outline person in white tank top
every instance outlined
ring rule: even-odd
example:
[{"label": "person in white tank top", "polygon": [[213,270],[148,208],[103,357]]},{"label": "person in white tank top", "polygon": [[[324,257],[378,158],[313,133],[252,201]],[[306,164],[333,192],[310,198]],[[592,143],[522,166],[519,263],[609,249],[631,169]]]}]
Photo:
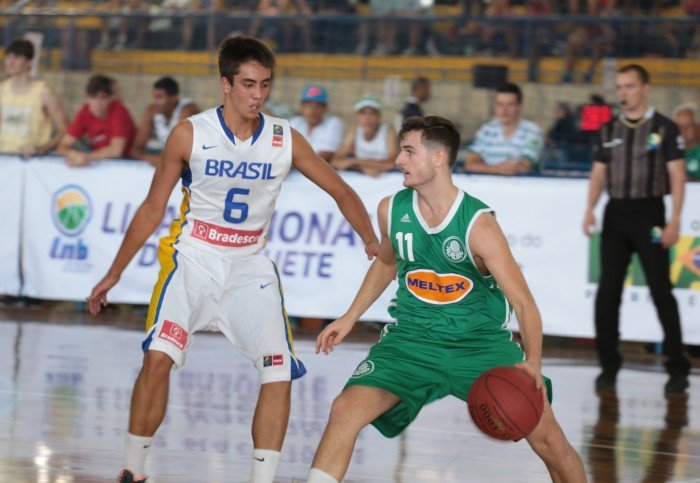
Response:
[{"label": "person in white tank top", "polygon": [[360,171],[373,177],[394,168],[394,160],[398,152],[398,143],[395,132],[385,123],[381,122],[381,103],[371,94],[365,94],[354,106],[357,121],[355,127],[350,129],[339,150],[331,161],[331,165],[340,170],[351,170]]},{"label": "person in white tank top", "polygon": [[367,212],[356,192],[315,152],[301,134],[291,128],[286,120],[267,116],[260,112],[272,85],[276,57],[263,43],[246,36],[226,38],[219,49],[219,68],[224,104],[178,123],[172,131],[156,169],[148,195],[136,213],[115,258],[105,277],[96,285],[87,300],[91,314],[96,315],[107,302],[107,293],[118,281],[125,267],[162,221],[171,192],[181,178],[183,197],[181,216],[172,223],[169,235],[161,240],[158,256],[162,267],[155,286],[147,320],[148,331],[142,346],[145,352],[142,368],[134,386],[129,428],[126,440],[125,463],[118,482],[145,482],[144,462],[154,435],[166,412],[170,369],[182,367],[196,331],[219,330],[252,362],[260,374],[261,387],[252,425],[254,447],[250,482],[272,483],[288,423],[292,380],[302,376],[306,370],[294,351],[276,266],[261,253],[282,181],[292,166],[330,195],[364,243],[368,260],[377,255],[378,241]]},{"label": "person in white tank top", "polygon": [[153,85],[151,97],[151,104],[145,109],[140,121],[132,150],[132,157],[139,159],[143,159],[154,165],[158,162],[168,137],[173,128],[181,121],[196,114],[200,111],[197,105],[189,99],[180,99],[179,94],[179,84],[171,77],[166,76],[156,81]]}]

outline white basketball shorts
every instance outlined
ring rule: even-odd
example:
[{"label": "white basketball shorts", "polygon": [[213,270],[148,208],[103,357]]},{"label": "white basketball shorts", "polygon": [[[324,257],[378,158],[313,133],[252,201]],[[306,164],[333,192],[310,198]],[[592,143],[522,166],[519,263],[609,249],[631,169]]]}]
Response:
[{"label": "white basketball shorts", "polygon": [[291,329],[285,309],[280,278],[274,263],[261,254],[233,257],[223,257],[184,246],[177,249],[170,247],[159,251],[161,269],[154,289],[147,320],[147,336],[142,345],[144,351],[155,350],[163,352],[172,358],[175,370],[184,365],[187,353],[197,331],[221,331],[243,355],[251,360],[259,372],[262,383],[293,380],[303,376],[307,370],[295,353]]}]

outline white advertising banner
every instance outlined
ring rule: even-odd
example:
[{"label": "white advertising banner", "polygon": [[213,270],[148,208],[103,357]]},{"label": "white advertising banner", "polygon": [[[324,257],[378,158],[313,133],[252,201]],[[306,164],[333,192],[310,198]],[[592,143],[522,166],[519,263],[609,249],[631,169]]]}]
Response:
[{"label": "white advertising banner", "polygon": [[[591,241],[582,233],[582,219],[586,201],[588,181],[583,179],[519,178],[455,175],[455,183],[493,208],[541,311],[545,334],[584,337],[594,337],[593,306],[597,285],[592,278],[596,272],[597,252],[591,249]],[[328,317],[335,317],[343,313],[352,301],[369,265],[362,252],[363,245],[338,212],[330,198],[302,177],[291,175],[284,185],[270,231],[270,242],[265,253],[277,263],[285,286],[289,314]],[[682,238],[674,251],[676,260],[672,267],[672,278],[678,287],[675,291],[681,313],[685,343],[700,343],[700,245],[700,184],[689,184],[683,219]],[[647,288],[630,280],[626,289],[621,312],[622,339],[660,341],[663,335]],[[391,172],[376,179],[357,174],[343,174],[344,179],[359,193],[375,223],[377,206],[381,198],[402,188],[402,176]],[[390,321],[386,308],[396,289],[393,283],[365,315],[366,320]],[[600,201],[598,211],[600,221],[605,200]]]},{"label": "white advertising banner", "polygon": [[[61,162],[38,161],[27,163],[24,215],[23,267],[25,280],[24,294],[41,298],[83,300],[107,269],[116,252],[134,212],[146,194],[152,175],[152,167],[135,162],[108,162],[84,169],[69,169]],[[541,311],[545,334],[593,337],[593,308],[598,274],[596,240],[590,240],[580,231],[588,180],[540,178],[510,178],[456,175],[454,183],[493,207]],[[290,315],[335,318],[347,309],[362,282],[369,264],[364,253],[364,244],[338,210],[332,198],[295,171],[285,180],[270,227],[265,254],[277,264],[284,285],[286,306]],[[672,277],[679,306],[686,343],[700,344],[700,212],[700,184],[688,185],[680,242],[673,249]],[[157,242],[177,213],[181,197],[179,186],[173,193],[163,222],[132,262],[109,297],[114,302],[147,303],[157,274]],[[622,339],[658,341],[663,337],[649,293],[633,263],[625,292],[621,314]],[[376,224],[376,208],[381,199],[402,188],[402,175],[393,172],[376,178],[345,172],[342,177],[358,192]],[[388,321],[387,306],[396,289],[395,281],[365,315],[366,320]],[[599,203],[599,220],[605,202]]]},{"label": "white advertising banner", "polygon": [[[269,230],[269,243],[264,253],[277,264],[285,290],[285,303],[290,314],[301,316],[312,316],[334,318],[345,312],[354,298],[370,264],[364,252],[364,244],[340,212],[332,198],[298,173],[294,171],[285,182],[276,206],[276,211]],[[344,180],[357,191],[372,218],[377,234],[376,209],[381,199],[402,188],[402,176],[392,173],[375,179],[358,173],[343,173]],[[365,314],[365,320],[390,321],[386,308],[396,290],[397,284],[393,282],[383,295]]]},{"label": "white advertising banner", "polygon": [[[26,167],[23,223],[24,231],[22,259],[24,280],[23,293],[29,296],[47,299],[72,300],[85,300],[92,288],[104,275],[112,262],[131,219],[146,195],[152,178],[153,168],[145,163],[124,161],[106,161],[87,168],[68,168],[61,158],[29,162]],[[157,276],[157,248],[159,238],[167,234],[170,222],[178,213],[181,195],[177,189],[173,193],[163,221],[130,263],[116,287],[109,294],[110,302],[147,303]]]},{"label": "white advertising banner", "polygon": [[20,237],[22,193],[23,163],[18,156],[3,156],[0,160],[0,177],[3,181],[0,185],[0,197],[7,208],[3,217],[3,241],[0,246],[0,294],[7,295],[18,295],[20,288]]}]

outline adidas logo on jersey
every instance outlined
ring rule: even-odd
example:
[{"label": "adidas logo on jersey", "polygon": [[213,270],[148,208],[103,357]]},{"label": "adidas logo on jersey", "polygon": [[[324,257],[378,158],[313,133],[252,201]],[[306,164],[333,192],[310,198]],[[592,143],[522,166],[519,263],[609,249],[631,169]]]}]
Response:
[{"label": "adidas logo on jersey", "polygon": [[408,214],[404,214],[400,221],[403,223],[410,223],[411,221],[411,220]]}]

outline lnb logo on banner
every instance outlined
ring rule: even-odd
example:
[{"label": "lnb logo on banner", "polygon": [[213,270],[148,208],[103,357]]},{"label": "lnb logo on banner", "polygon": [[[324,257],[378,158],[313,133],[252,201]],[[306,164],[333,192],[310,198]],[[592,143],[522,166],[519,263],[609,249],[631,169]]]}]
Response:
[{"label": "lnb logo on banner", "polygon": [[[700,237],[681,236],[678,241],[670,250],[670,275],[671,281],[675,288],[695,290],[700,290]],[[589,259],[588,282],[597,284],[600,276],[600,234],[591,237],[589,245]],[[625,280],[626,285],[637,286],[646,286],[646,279],[638,256],[634,253]]]},{"label": "lnb logo on banner", "polygon": [[78,185],[66,185],[55,192],[52,199],[52,217],[54,224],[62,236],[56,236],[51,244],[50,257],[57,259],[84,260],[88,257],[88,247],[77,237],[84,231],[92,216],[92,203],[86,191]]}]

